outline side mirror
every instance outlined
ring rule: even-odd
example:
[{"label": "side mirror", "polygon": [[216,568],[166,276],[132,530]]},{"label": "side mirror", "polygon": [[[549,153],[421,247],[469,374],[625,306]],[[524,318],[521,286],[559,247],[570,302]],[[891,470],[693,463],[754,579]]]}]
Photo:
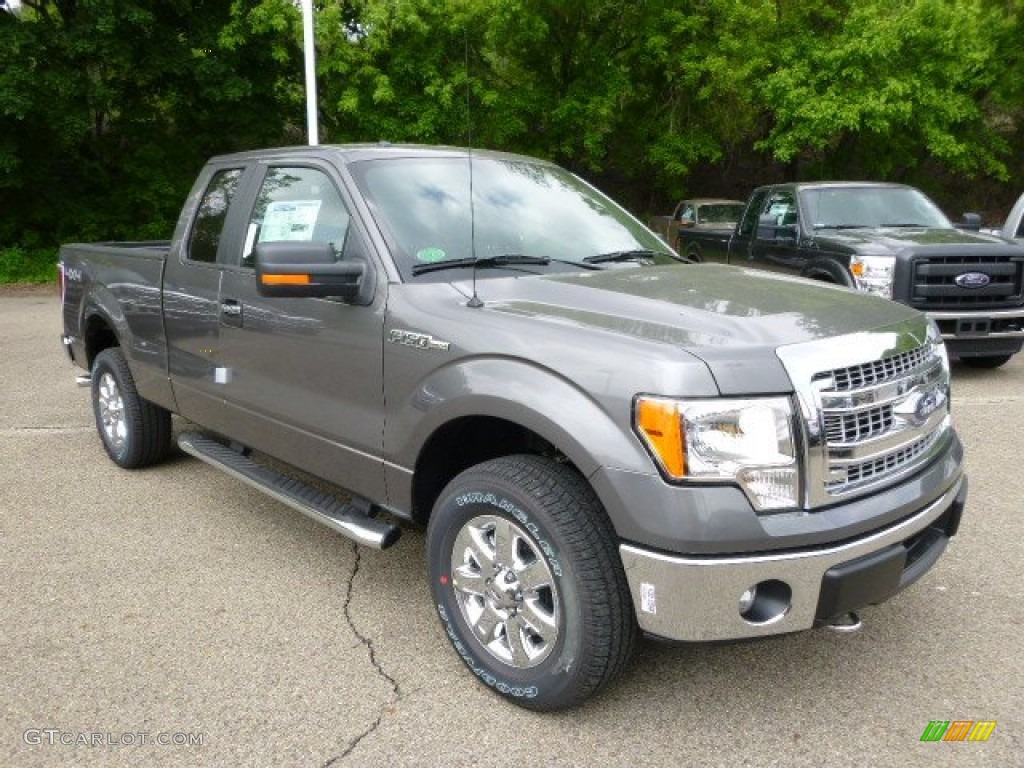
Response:
[{"label": "side mirror", "polygon": [[680,228],[691,228],[695,227],[695,221],[690,218],[680,218],[679,223]]},{"label": "side mirror", "polygon": [[284,241],[259,243],[254,248],[256,278],[259,293],[264,296],[300,298],[307,297],[336,297],[349,302],[359,302],[366,276],[367,265],[360,261],[335,261],[333,248],[329,242]]},{"label": "side mirror", "polygon": [[970,231],[980,231],[982,222],[981,216],[976,213],[969,213],[963,213],[959,228]]}]

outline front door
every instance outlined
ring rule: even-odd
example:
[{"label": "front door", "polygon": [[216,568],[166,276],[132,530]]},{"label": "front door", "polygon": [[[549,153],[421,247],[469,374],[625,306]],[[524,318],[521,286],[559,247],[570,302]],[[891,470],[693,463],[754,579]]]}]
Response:
[{"label": "front door", "polygon": [[380,281],[369,305],[357,306],[333,299],[263,297],[257,290],[252,252],[256,243],[279,241],[315,241],[331,243],[339,259],[363,259],[375,270],[365,245],[366,241],[328,168],[311,165],[268,166],[252,202],[247,224],[239,233],[235,256],[224,265],[220,288],[220,349],[226,380],[222,389],[232,438],[377,501],[386,499],[381,455],[384,420],[382,352],[386,281]]},{"label": "front door", "polygon": [[761,208],[749,253],[751,266],[772,271],[777,271],[793,274],[801,274],[806,261],[805,255],[801,250],[799,241],[800,223],[796,198],[792,189],[786,188],[773,189],[767,196]]}]

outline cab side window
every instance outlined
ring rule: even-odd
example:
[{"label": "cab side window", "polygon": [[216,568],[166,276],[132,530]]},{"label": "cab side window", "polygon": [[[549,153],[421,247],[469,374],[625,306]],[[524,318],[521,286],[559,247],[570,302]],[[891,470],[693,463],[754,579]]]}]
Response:
[{"label": "cab side window", "polygon": [[236,192],[243,173],[242,169],[226,169],[217,172],[210,181],[196,214],[189,240],[187,253],[190,260],[207,263],[215,263],[229,206]]},{"label": "cab side window", "polygon": [[758,192],[755,192],[744,212],[739,229],[739,234],[745,236],[751,236],[757,228],[759,217],[763,208],[764,200],[768,193],[768,190],[762,190]]},{"label": "cab side window", "polygon": [[259,191],[247,229],[241,266],[254,267],[253,251],[256,244],[266,242],[297,241],[330,243],[338,260],[345,249],[350,227],[351,218],[334,184],[325,173],[317,169],[300,167],[276,167],[269,170]]},{"label": "cab side window", "polygon": [[773,240],[778,236],[778,228],[798,224],[798,211],[793,193],[787,190],[778,190],[768,196],[761,210],[757,238]]}]

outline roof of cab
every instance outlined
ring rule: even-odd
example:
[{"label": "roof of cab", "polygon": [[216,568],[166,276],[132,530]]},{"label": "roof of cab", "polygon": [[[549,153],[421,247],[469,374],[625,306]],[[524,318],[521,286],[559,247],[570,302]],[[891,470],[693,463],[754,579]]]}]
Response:
[{"label": "roof of cab", "polygon": [[444,157],[465,158],[470,156],[528,162],[549,165],[548,161],[532,157],[483,149],[411,144],[393,144],[386,142],[372,143],[307,146],[303,145],[253,150],[216,156],[210,162],[222,163],[229,162],[246,162],[255,160],[284,159],[307,157],[322,158],[333,157],[346,163],[389,158]]}]

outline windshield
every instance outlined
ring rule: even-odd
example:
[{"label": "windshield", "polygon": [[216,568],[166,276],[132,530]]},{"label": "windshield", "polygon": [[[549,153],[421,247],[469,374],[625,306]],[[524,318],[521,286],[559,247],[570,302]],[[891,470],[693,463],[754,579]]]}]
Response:
[{"label": "windshield", "polygon": [[803,205],[810,224],[814,229],[845,228],[923,227],[930,228],[953,228],[945,215],[920,191],[907,187],[824,187],[802,190]]},{"label": "windshield", "polygon": [[[391,249],[404,280],[412,279],[416,265],[510,256],[535,257],[534,264],[523,258],[499,260],[477,277],[499,276],[504,272],[546,273],[586,268],[584,259],[610,253],[640,252],[631,263],[673,263],[679,261],[655,235],[609,199],[563,168],[525,160],[472,157],[473,216],[469,204],[470,177],[468,157],[408,157],[365,161],[350,165],[355,179]],[[416,279],[452,279],[447,271],[419,269]],[[471,269],[471,260],[460,268]]]}]

